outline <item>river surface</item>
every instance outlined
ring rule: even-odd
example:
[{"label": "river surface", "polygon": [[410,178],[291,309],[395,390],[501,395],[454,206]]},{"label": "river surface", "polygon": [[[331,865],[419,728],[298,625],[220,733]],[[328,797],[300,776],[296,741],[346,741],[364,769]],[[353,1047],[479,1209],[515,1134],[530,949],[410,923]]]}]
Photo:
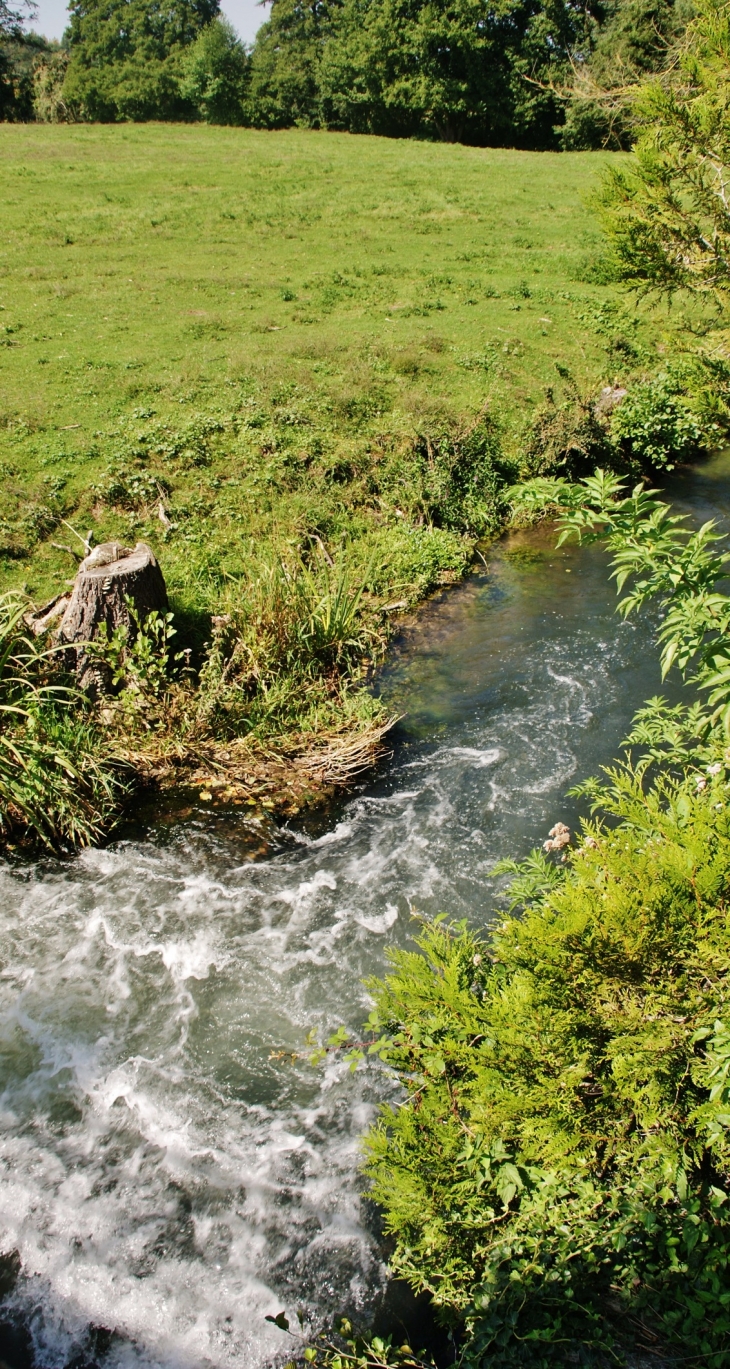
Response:
[{"label": "river surface", "polygon": [[[574,824],[577,806],[565,790],[611,759],[638,703],[661,688],[650,619],[622,623],[600,549],[555,548],[547,529],[508,537],[491,550],[485,571],[433,599],[395,646],[378,686],[393,708],[406,715],[396,734],[393,757],[375,778],[316,827],[275,833],[271,842],[237,810],[210,812],[203,801],[183,818],[66,861],[0,868],[0,1252],[0,1358],[13,1369],[152,1369],[255,1369],[292,1352],[286,1335],[264,1319],[285,1309],[293,1325],[347,1309],[366,1319],[387,1295],[384,1250],[358,1174],[360,1137],[393,1086],[376,1064],[351,1074],[337,1057],[315,1069],[299,1056],[307,1031],[359,1026],[369,1007],[362,977],[383,971],[388,944],[406,945],[414,930],[412,912],[446,912],[488,926],[500,895],[491,867],[504,854],[526,855],[559,819]],[[722,457],[675,484],[675,496],[699,518],[730,512],[730,460]]]}]

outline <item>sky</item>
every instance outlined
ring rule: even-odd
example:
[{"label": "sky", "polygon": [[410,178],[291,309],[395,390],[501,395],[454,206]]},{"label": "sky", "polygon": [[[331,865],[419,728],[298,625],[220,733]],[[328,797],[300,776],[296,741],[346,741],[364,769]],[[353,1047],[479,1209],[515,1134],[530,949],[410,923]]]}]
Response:
[{"label": "sky", "polygon": [[[268,10],[254,0],[221,0],[221,10],[231,22],[242,39],[247,42],[252,41],[258,28],[267,16]],[[60,39],[68,21],[66,0],[37,0],[37,16],[29,26],[49,39]]]}]

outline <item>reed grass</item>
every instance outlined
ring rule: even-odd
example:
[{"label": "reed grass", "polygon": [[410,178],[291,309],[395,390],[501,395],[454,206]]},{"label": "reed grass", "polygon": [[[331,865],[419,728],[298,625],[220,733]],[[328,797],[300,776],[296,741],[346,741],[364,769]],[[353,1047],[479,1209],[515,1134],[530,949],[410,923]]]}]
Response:
[{"label": "reed grass", "polygon": [[30,604],[20,594],[10,592],[0,596],[0,839],[12,844],[12,837],[32,835],[45,846],[84,846],[99,838],[118,809],[125,791],[124,766],[112,755],[90,716],[83,695],[64,679],[57,651],[42,647],[24,625]]}]

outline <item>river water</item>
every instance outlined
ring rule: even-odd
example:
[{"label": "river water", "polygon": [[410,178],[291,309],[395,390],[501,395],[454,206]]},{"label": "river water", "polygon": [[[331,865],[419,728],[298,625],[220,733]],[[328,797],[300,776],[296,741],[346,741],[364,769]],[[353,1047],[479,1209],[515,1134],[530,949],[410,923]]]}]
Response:
[{"label": "river water", "polygon": [[[600,549],[553,548],[554,537],[542,530],[508,537],[491,550],[485,571],[432,600],[395,646],[378,687],[404,719],[397,730],[393,757],[376,777],[318,825],[267,834],[235,812],[210,812],[202,802],[185,816],[67,861],[0,868],[0,1252],[0,1358],[12,1369],[143,1369],[254,1369],[292,1351],[285,1335],[264,1319],[284,1309],[295,1326],[298,1310],[311,1326],[334,1310],[369,1317],[387,1293],[384,1253],[358,1174],[359,1138],[392,1085],[375,1064],[352,1075],[336,1057],[317,1069],[298,1056],[307,1031],[359,1026],[368,1008],[362,977],[383,971],[387,944],[406,944],[414,929],[411,912],[446,912],[487,926],[500,891],[490,872],[499,856],[529,853],[558,819],[573,823],[577,812],[565,789],[611,759],[638,703],[660,687],[650,619],[622,623]],[[696,516],[727,515],[730,462],[722,457],[675,485],[675,494]]]}]

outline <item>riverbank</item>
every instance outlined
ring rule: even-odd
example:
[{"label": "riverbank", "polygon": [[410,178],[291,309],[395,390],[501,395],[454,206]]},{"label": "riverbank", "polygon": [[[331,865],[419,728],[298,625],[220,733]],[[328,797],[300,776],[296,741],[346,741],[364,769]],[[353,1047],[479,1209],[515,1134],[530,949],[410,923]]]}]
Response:
[{"label": "riverbank", "polygon": [[[375,1059],[355,1073],[334,1053],[316,1070],[303,1043],[312,1029],[323,1042],[342,1023],[355,1035],[369,1009],[362,981],[384,972],[386,945],[412,946],[413,912],[490,926],[502,887],[491,866],[507,853],[523,858],[559,820],[575,828],[579,803],[564,791],[614,757],[638,701],[661,689],[657,656],[647,650],[647,624],[621,620],[600,548],[556,545],[542,525],[493,543],[480,570],[428,599],[395,645],[378,680],[384,711],[408,714],[392,734],[393,760],[338,803],[326,821],[263,826],[248,820],[249,807],[191,798],[162,823],[134,810],[119,840],[62,861],[0,862],[0,911],[6,970],[0,985],[0,1021],[7,1046],[2,1078],[7,1110],[0,1145],[0,1205],[7,1248],[19,1251],[0,1314],[7,1339],[62,1366],[81,1356],[110,1369],[125,1352],[136,1369],[156,1363],[210,1363],[218,1369],[257,1369],[289,1351],[290,1340],[265,1318],[285,1311],[294,1329],[299,1311],[312,1331],[339,1312],[366,1326],[382,1306],[388,1279],[380,1220],[364,1196],[360,1137],[393,1087]],[[698,521],[726,512],[727,469],[712,465],[687,475]]]},{"label": "riverbank", "polygon": [[[84,757],[109,769],[110,803],[95,771],[87,786],[101,801],[85,824],[61,823],[62,841],[106,830],[125,786],[186,781],[213,795],[221,781],[286,814],[332,786],[331,756],[344,746],[378,757],[386,719],[365,687],[402,611],[467,573],[477,547],[505,525],[507,488],[519,477],[571,473],[602,460],[632,463],[631,440],[611,433],[611,397],[665,363],[664,323],[626,306],[607,282],[598,231],[585,202],[609,154],[536,154],[311,133],[163,126],[2,126],[0,156],[8,192],[0,209],[2,233],[0,469],[7,494],[0,521],[0,586],[28,608],[52,598],[74,575],[85,541],[148,542],[164,570],[173,618],[150,632],[134,655],[131,641],[115,644],[116,698],[85,709]],[[44,709],[11,743],[31,757],[36,811],[43,768],[61,754],[73,770],[81,753],[45,697]],[[683,408],[685,382],[675,374],[658,396],[661,423]],[[48,660],[31,668],[33,687],[48,688]],[[696,446],[702,427],[683,424]],[[62,775],[63,806],[72,802]]]}]

